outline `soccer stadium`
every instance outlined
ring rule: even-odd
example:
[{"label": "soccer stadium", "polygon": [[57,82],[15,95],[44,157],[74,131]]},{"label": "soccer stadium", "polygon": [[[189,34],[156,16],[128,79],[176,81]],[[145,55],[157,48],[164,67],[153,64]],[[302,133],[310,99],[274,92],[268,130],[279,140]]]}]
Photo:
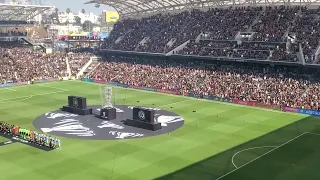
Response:
[{"label": "soccer stadium", "polygon": [[[63,14],[53,5],[13,3],[0,3],[0,180],[24,179],[31,180],[225,180],[319,180],[320,136],[320,5],[317,0],[305,1],[274,0],[270,1],[169,0],[133,0],[125,1],[103,0],[92,0],[81,5],[99,7],[103,5],[114,8],[116,12],[105,12],[105,23],[89,23],[80,18],[88,17],[83,9],[74,20],[65,19],[71,17],[70,9]],[[102,29],[113,28],[106,32]]]}]

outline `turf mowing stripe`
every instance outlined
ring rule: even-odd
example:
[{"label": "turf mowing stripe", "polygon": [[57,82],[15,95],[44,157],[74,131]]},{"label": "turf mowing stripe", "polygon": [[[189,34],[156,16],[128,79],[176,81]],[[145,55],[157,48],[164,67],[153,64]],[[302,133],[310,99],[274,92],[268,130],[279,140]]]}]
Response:
[{"label": "turf mowing stripe", "polygon": [[263,154],[248,162],[229,172],[225,174],[224,175],[217,178],[216,180],[222,179],[224,177],[232,173],[245,166],[264,156],[276,150],[285,145],[298,138],[308,133],[306,132],[303,133],[295,137],[275,148]]}]

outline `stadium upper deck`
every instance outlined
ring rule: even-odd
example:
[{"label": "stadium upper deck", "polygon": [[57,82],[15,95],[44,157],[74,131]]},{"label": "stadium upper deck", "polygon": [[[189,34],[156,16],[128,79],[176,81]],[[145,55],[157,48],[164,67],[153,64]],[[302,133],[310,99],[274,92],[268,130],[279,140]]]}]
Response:
[{"label": "stadium upper deck", "polygon": [[127,18],[140,17],[151,16],[149,15],[165,12],[172,12],[181,11],[189,9],[204,9],[212,7],[224,7],[235,6],[239,7],[248,6],[278,6],[282,5],[289,6],[311,6],[309,5],[320,6],[320,0],[92,0],[86,3],[104,4],[111,6],[117,10],[121,16],[119,18]]}]

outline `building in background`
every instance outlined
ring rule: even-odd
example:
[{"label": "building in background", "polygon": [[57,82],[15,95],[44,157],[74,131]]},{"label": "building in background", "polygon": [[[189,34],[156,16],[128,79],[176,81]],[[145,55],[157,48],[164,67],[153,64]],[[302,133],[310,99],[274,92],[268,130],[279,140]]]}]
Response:
[{"label": "building in background", "polygon": [[66,23],[68,21],[70,23],[75,23],[76,21],[76,17],[79,17],[81,19],[81,23],[84,23],[85,21],[89,21],[95,24],[98,24],[99,22],[99,16],[94,14],[95,13],[81,13],[81,11],[79,11],[79,12],[75,14],[76,13],[71,12],[68,14],[65,12],[60,12],[58,16],[61,23]]},{"label": "building in background", "polygon": [[54,34],[56,36],[67,35],[71,33],[78,33],[82,32],[82,27],[80,26],[75,26],[71,24],[69,25],[50,25],[48,29],[49,33],[49,34],[53,35]]}]

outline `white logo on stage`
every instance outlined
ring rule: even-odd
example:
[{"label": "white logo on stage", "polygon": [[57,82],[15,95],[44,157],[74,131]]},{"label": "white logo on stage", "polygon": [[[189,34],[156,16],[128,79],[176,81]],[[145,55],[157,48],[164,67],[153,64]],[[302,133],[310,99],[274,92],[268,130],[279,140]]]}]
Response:
[{"label": "white logo on stage", "polygon": [[120,139],[124,139],[128,137],[142,137],[145,135],[143,134],[136,133],[122,132],[114,131],[110,131],[109,134],[111,134],[117,137],[114,138]]},{"label": "white logo on stage", "polygon": [[124,127],[120,125],[115,124],[108,121],[103,121],[100,126],[97,127],[100,128],[109,128],[120,129],[124,129]]},{"label": "white logo on stage", "polygon": [[[158,111],[162,109],[157,108],[147,107],[140,107],[141,109],[152,110]],[[135,106],[128,106],[129,109],[131,109],[135,108]]]},{"label": "white logo on stage", "polygon": [[140,110],[138,113],[138,115],[140,119],[141,120],[145,120],[145,114],[143,110]]},{"label": "white logo on stage", "polygon": [[72,119],[62,119],[64,120],[59,120],[59,122],[55,123],[56,126],[55,126],[51,128],[41,128],[41,129],[44,133],[55,132],[64,132],[67,134],[79,136],[94,136],[95,134],[94,132],[89,129],[91,128],[84,127],[78,120]]},{"label": "white logo on stage", "polygon": [[48,119],[54,119],[64,117],[62,118],[76,117],[79,115],[75,114],[61,113],[53,113],[49,112],[44,115],[47,116]]},{"label": "white logo on stage", "polygon": [[[124,111],[118,108],[114,107],[115,108],[117,113],[123,113]],[[98,109],[96,110],[100,112],[101,109]]]},{"label": "white logo on stage", "polygon": [[157,122],[161,123],[161,126],[168,126],[168,124],[176,122],[183,121],[184,119],[180,116],[169,116],[161,115],[157,118]]}]

